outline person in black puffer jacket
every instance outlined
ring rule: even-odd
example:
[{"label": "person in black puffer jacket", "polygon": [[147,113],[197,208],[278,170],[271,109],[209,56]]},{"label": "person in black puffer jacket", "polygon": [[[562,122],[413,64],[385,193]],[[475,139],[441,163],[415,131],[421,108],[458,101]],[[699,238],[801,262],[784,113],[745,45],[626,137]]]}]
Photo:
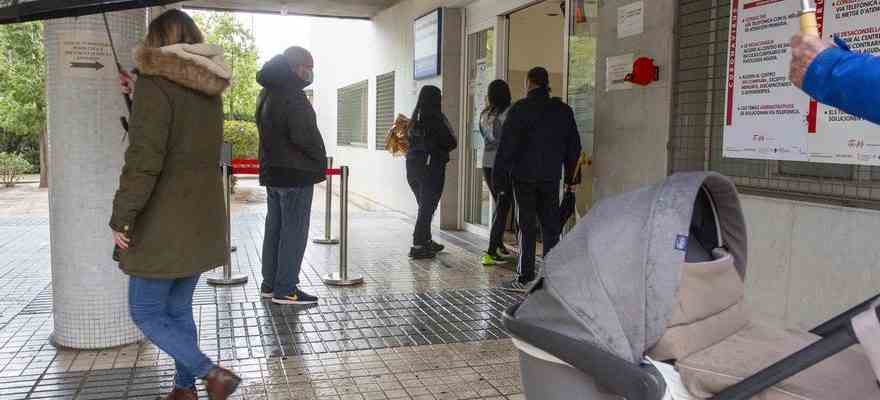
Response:
[{"label": "person in black puffer jacket", "polygon": [[409,147],[406,158],[407,179],[418,204],[418,215],[414,231],[413,246],[410,251],[410,257],[416,259],[432,258],[444,248],[432,240],[431,223],[443,192],[446,166],[450,159],[450,154],[457,146],[457,141],[446,117],[441,110],[441,89],[429,85],[421,89],[416,107],[413,113],[408,133]]},{"label": "person in black puffer jacket", "polygon": [[317,127],[316,114],[303,89],[313,82],[313,59],[308,51],[299,47],[291,47],[265,64],[257,76],[257,81],[263,88],[258,100],[256,118],[260,139],[260,185],[267,187],[268,205],[262,259],[263,281],[261,285],[261,295],[277,304],[312,304],[317,302],[317,298],[298,289],[300,269],[306,247],[314,185],[325,180],[327,160],[323,139]]}]

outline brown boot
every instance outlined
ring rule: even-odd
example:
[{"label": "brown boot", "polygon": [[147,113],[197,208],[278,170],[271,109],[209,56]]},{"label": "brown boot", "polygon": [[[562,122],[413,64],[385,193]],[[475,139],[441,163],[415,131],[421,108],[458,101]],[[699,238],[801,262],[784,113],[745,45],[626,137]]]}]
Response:
[{"label": "brown boot", "polygon": [[164,400],[198,400],[198,393],[195,388],[185,389],[178,388],[174,388],[170,394]]},{"label": "brown boot", "polygon": [[207,374],[205,381],[206,390],[210,400],[225,400],[236,391],[241,381],[239,377],[229,370],[219,367],[215,367]]}]

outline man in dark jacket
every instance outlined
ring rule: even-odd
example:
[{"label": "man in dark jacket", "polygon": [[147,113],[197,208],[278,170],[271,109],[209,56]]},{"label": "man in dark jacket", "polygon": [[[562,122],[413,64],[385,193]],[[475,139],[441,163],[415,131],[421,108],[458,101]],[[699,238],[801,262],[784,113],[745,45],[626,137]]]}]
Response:
[{"label": "man in dark jacket", "polygon": [[566,190],[573,191],[572,178],[581,150],[580,139],[572,109],[557,98],[550,98],[549,75],[546,69],[537,66],[528,72],[528,96],[513,105],[502,128],[504,133],[499,146],[494,169],[495,182],[512,182],[515,198],[519,206],[520,242],[521,247],[517,276],[513,281],[502,285],[502,289],[524,292],[529,283],[536,278],[535,267],[537,220],[540,220],[543,236],[543,246],[545,257],[558,242],[561,231],[559,204],[560,181],[564,175]]},{"label": "man in dark jacket", "polygon": [[326,153],[322,137],[318,129],[315,112],[303,89],[313,82],[313,59],[308,51],[299,47],[291,47],[265,64],[257,76],[257,81],[263,88],[258,100],[256,119],[260,137],[260,185],[267,187],[268,205],[262,259],[263,281],[261,287],[262,297],[271,299],[275,304],[309,304],[317,302],[317,298],[302,291],[298,288],[301,265],[306,247],[314,185],[325,180]]}]

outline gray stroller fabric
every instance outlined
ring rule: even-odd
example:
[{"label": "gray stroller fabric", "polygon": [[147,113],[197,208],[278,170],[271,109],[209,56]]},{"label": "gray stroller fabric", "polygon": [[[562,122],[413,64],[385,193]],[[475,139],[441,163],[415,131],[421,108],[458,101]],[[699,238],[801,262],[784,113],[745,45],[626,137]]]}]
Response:
[{"label": "gray stroller fabric", "polygon": [[[669,177],[662,183],[600,201],[548,256],[540,281],[517,311],[516,318],[526,323],[542,327],[575,339],[593,344],[623,359],[637,364],[664,333],[676,302],[681,276],[681,268],[687,254],[711,254],[711,248],[706,248],[707,240],[694,237],[702,229],[692,227],[692,220],[709,220],[716,237],[735,259],[735,265],[741,277],[745,278],[747,255],[747,239],[745,223],[734,184],[727,178],[715,173],[679,173]],[[694,216],[695,205],[708,200],[716,211],[707,217],[702,206]]]}]

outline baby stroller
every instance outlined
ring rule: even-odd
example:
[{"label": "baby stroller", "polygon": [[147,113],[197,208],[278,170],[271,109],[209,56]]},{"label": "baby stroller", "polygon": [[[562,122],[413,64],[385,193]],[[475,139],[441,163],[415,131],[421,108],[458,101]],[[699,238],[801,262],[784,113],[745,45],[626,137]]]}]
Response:
[{"label": "baby stroller", "polygon": [[528,400],[585,399],[661,400],[666,393],[666,382],[656,367],[645,357],[673,364],[692,397],[717,400],[853,400],[880,399],[880,389],[869,358],[879,348],[880,326],[873,298],[809,333],[779,329],[752,319],[744,306],[744,284],[747,262],[747,237],[745,223],[735,187],[726,177],[713,173],[675,174],[660,184],[601,201],[549,255],[543,275],[531,289],[528,299],[506,311],[504,321],[520,352],[524,389]]}]

